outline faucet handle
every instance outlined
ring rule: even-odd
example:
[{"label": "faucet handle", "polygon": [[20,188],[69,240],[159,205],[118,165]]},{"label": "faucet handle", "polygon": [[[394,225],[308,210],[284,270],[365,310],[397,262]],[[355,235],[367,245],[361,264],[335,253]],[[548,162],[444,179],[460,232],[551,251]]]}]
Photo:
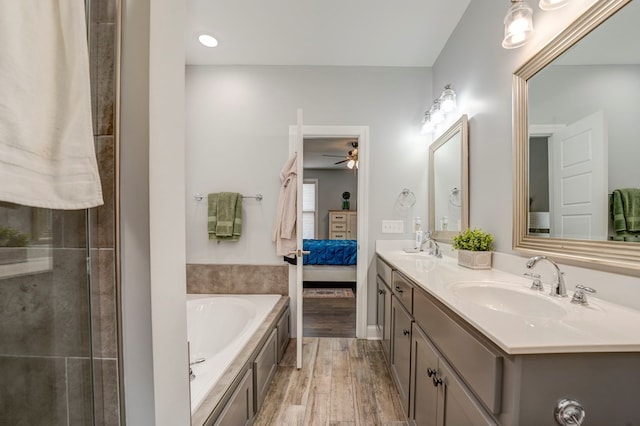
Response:
[{"label": "faucet handle", "polygon": [[534,278],[530,288],[533,290],[543,291],[544,290],[542,282],[540,279],[541,275],[533,273],[525,272],[524,275],[527,276]]},{"label": "faucet handle", "polygon": [[594,294],[598,292],[595,289],[578,284],[576,286],[576,290],[572,298],[571,303],[584,305],[588,305],[587,297],[586,293]]}]

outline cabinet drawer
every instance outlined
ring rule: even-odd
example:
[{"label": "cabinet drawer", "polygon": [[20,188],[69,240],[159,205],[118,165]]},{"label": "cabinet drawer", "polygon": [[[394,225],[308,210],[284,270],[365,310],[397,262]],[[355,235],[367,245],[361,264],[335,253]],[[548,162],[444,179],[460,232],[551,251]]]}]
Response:
[{"label": "cabinet drawer", "polygon": [[347,238],[346,232],[331,232],[330,237],[330,239],[337,240],[346,240]]},{"label": "cabinet drawer", "polygon": [[392,281],[392,268],[385,262],[380,258],[378,256],[376,265],[377,269],[377,273],[387,285],[390,285]]},{"label": "cabinet drawer", "polygon": [[337,223],[332,223],[331,228],[332,231],[345,231],[347,230],[347,226],[346,222],[341,222]]},{"label": "cabinet drawer", "polygon": [[398,272],[393,270],[392,277],[392,289],[393,293],[407,310],[411,315],[413,312],[413,286],[410,281]]},{"label": "cabinet drawer", "polygon": [[346,222],[347,218],[347,215],[343,213],[332,213],[330,219],[333,222]]},{"label": "cabinet drawer", "polygon": [[414,302],[415,306],[414,315],[417,325],[422,328],[444,356],[463,378],[474,392],[492,413],[500,413],[503,356],[498,350],[486,345],[448,315],[428,296],[421,290],[416,290],[414,296]]}]

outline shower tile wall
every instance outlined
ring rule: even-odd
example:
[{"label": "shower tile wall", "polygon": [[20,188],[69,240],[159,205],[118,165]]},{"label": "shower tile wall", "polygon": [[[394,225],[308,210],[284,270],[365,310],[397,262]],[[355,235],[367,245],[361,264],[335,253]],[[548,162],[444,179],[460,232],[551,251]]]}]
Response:
[{"label": "shower tile wall", "polygon": [[[85,211],[52,211],[52,269],[45,272],[0,279],[0,405],[0,425],[92,425],[92,417],[97,425],[120,425],[116,307],[115,243],[115,143],[114,132],[115,102],[116,0],[91,0],[90,57],[95,143],[103,189],[105,205],[90,210],[89,223],[91,270],[91,295],[87,292],[87,232]],[[0,203],[0,224],[15,226],[21,221],[31,222],[32,208]]]},{"label": "shower tile wall", "polygon": [[115,97],[116,87],[115,74],[117,0],[91,0],[91,28],[90,26],[92,99],[96,151],[102,186],[104,205],[90,211],[90,249],[92,277],[92,346],[94,358],[93,378],[94,382],[95,425],[120,425],[118,382],[118,361],[116,303],[117,298],[115,248],[115,177],[116,169],[115,154]]}]

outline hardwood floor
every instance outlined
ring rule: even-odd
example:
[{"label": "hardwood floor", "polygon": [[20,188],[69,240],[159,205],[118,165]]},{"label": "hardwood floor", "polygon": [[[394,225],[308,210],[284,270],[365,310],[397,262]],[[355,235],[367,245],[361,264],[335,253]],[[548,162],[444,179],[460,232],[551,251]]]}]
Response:
[{"label": "hardwood floor", "polygon": [[326,298],[309,298],[305,297],[303,300],[303,336],[308,337],[356,337],[356,297]]},{"label": "hardwood floor", "polygon": [[295,366],[296,340],[292,339],[265,398],[263,405],[256,418],[254,425],[260,426],[281,425],[321,425],[325,426],[342,425],[371,425],[390,426],[409,425],[402,409],[398,394],[387,367],[379,341],[359,340],[352,338],[325,338],[305,337],[303,341],[303,367],[298,371]]}]

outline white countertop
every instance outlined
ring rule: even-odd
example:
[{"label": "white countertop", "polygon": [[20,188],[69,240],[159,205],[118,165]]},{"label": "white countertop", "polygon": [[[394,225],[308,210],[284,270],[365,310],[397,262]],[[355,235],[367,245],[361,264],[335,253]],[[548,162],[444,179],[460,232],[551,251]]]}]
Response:
[{"label": "white countertop", "polygon": [[[439,260],[431,256],[408,254],[398,248],[380,244],[376,249],[376,253],[395,269],[401,272],[465,320],[508,354],[573,353],[588,352],[640,352],[640,311],[611,303],[588,294],[589,306],[570,304],[572,289],[567,288],[568,298],[556,298],[550,295],[547,285],[544,292],[529,290],[532,279],[497,270],[473,270],[456,265],[458,260],[445,256]],[[451,284],[463,281],[478,281],[497,282],[501,286],[513,286],[530,291],[532,297],[548,298],[565,312],[559,318],[547,318],[542,316],[511,313],[480,306],[467,298],[457,296]],[[527,270],[523,264],[523,273]]]}]

